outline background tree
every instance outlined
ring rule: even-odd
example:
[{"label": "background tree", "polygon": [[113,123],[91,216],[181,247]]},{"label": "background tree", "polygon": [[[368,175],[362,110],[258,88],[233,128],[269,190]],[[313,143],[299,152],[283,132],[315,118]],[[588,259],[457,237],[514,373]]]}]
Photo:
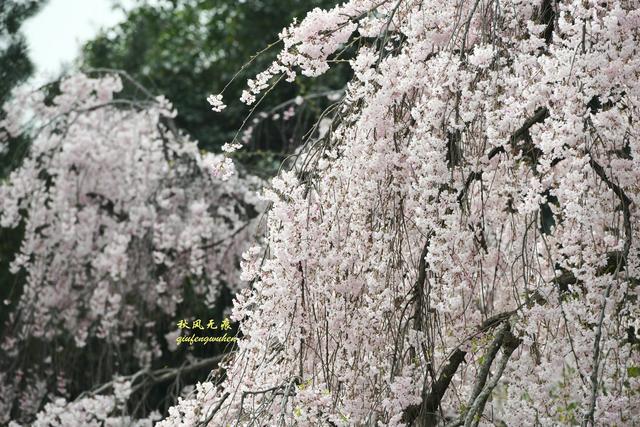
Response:
[{"label": "background tree", "polygon": [[26,19],[35,14],[45,1],[41,0],[29,0],[25,1],[7,0],[0,3],[0,61],[3,65],[0,69],[0,105],[2,105],[9,99],[12,88],[25,81],[33,73],[33,65],[28,56],[27,46],[23,35],[19,30]]},{"label": "background tree", "polygon": [[[26,41],[20,30],[25,20],[35,14],[43,4],[44,0],[29,0],[25,1],[7,0],[0,3],[0,65],[0,106],[5,104],[10,98],[12,89],[27,80],[33,74],[33,65],[28,56]],[[16,140],[12,141],[6,141],[0,145],[0,179],[6,176],[9,170],[19,164],[20,156],[24,151],[23,141]],[[0,109],[0,121],[6,114]]]},{"label": "background tree", "polygon": [[[250,175],[232,175],[225,181],[208,176],[222,155],[201,154],[192,140],[175,128],[173,107],[162,97],[155,98],[125,74],[92,78],[78,73],[55,83],[57,95],[48,99],[47,90],[19,91],[5,107],[8,114],[0,127],[7,137],[26,134],[31,141],[25,161],[0,186],[0,228],[22,228],[24,235],[9,267],[17,280],[3,283],[2,312],[7,314],[0,328],[0,422],[17,421],[30,423],[43,404],[90,394],[99,387],[113,396],[100,403],[125,415],[140,417],[171,403],[182,387],[172,381],[180,374],[182,382],[195,370],[214,366],[226,346],[215,342],[206,346],[177,346],[178,320],[211,319],[220,323],[234,293],[244,285],[239,279],[240,255],[253,239],[262,204],[256,195],[262,181]],[[129,84],[146,94],[142,99],[113,98]],[[134,390],[125,386],[117,378],[138,373]],[[74,423],[61,425],[84,425],[79,417]],[[113,392],[119,403],[114,407]]]}]

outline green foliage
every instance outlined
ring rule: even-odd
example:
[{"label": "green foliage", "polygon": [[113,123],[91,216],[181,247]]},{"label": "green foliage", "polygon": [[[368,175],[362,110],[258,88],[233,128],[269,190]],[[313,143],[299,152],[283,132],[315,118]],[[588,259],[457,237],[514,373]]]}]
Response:
[{"label": "green foliage", "polygon": [[[1,0],[0,5],[0,106],[7,102],[14,88],[24,82],[32,75],[34,68],[28,56],[28,51],[26,41],[20,30],[25,20],[35,14],[44,3],[44,0]],[[22,139],[9,140],[8,152],[0,152],[0,178],[6,177],[11,169],[18,164],[25,146],[28,142]],[[5,117],[4,111],[0,109],[0,121]]]},{"label": "green foliage", "polygon": [[26,19],[34,14],[43,3],[42,0],[21,1],[17,0],[2,0],[0,4],[0,65],[0,104],[6,102],[13,88],[27,79],[33,73],[33,65],[28,57],[26,41],[20,31],[21,26]]},{"label": "green foliage", "polygon": [[17,275],[12,274],[9,269],[9,265],[13,258],[13,254],[17,252],[24,235],[24,222],[18,228],[10,229],[0,228],[0,286],[0,316],[0,334],[9,314],[13,309],[21,292],[21,285],[25,279],[25,274],[22,272]]},{"label": "green foliage", "polygon": [[[215,152],[223,143],[231,141],[251,110],[238,100],[247,80],[268,66],[282,46],[278,43],[255,59],[251,65],[242,70],[225,92],[225,102],[229,107],[220,113],[213,113],[205,98],[210,94],[217,94],[254,55],[278,39],[278,33],[296,18],[300,20],[314,7],[332,7],[337,0],[262,0],[240,1],[214,0],[176,0],[141,5],[129,12],[125,22],[105,31],[84,47],[83,66],[89,68],[115,68],[125,70],[155,94],[164,94],[178,110],[177,125],[199,141],[200,147]],[[288,123],[286,129],[278,128],[279,122],[265,119],[263,128],[255,132],[249,150],[284,154],[290,150],[289,141],[300,139],[304,133],[303,128],[316,118],[326,102],[320,99],[305,114],[296,130]],[[301,78],[295,84],[281,83],[271,92],[266,103],[258,108],[255,112],[266,111],[299,94],[314,93],[343,87],[347,79],[347,67],[343,67],[325,78],[317,81]],[[273,167],[282,158],[272,159],[254,155],[239,160],[260,169]]]}]

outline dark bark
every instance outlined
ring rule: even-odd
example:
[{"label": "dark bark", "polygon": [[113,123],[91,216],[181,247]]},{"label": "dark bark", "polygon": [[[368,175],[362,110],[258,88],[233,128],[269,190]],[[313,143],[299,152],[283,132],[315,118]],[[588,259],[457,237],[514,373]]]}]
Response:
[{"label": "dark bark", "polygon": [[[466,352],[457,347],[447,360],[436,381],[432,383],[430,388],[425,385],[422,396],[422,402],[417,405],[411,405],[405,409],[402,419],[402,422],[414,427],[425,427],[436,426],[439,418],[438,413],[441,401],[450,384],[451,380],[466,356]],[[509,319],[516,311],[508,311],[510,312],[501,313],[485,320],[479,328],[479,333],[485,332],[501,324]]]}]

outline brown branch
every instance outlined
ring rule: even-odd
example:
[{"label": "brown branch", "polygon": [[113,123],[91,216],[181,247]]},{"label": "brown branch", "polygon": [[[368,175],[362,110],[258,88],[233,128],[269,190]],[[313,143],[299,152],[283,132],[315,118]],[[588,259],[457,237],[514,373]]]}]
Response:
[{"label": "brown branch", "polygon": [[422,321],[424,313],[423,302],[425,293],[424,286],[426,279],[426,270],[427,264],[425,259],[427,255],[430,242],[430,234],[422,250],[420,257],[418,269],[418,276],[414,288],[414,297],[416,301],[416,305],[414,323],[414,329],[421,331],[422,329]]},{"label": "brown branch", "polygon": [[631,199],[627,196],[622,188],[608,178],[602,166],[596,161],[592,157],[589,163],[600,178],[618,197],[620,200],[622,207],[624,221],[624,225],[626,238],[624,248],[623,255],[619,261],[620,263],[626,260],[631,246],[632,238],[631,216],[630,211],[630,206],[632,203]]},{"label": "brown branch", "polygon": [[221,397],[217,405],[212,409],[207,417],[204,421],[198,423],[197,426],[199,427],[208,425],[218,411],[219,411],[223,404],[230,395],[230,393],[229,392],[225,392]]},{"label": "brown branch", "polygon": [[[530,139],[529,129],[535,124],[542,123],[545,119],[549,117],[549,110],[545,107],[541,107],[536,110],[533,116],[525,121],[526,122],[509,137],[509,142],[513,149],[517,149],[517,143],[523,140]],[[500,146],[492,149],[488,154],[488,158],[491,159],[500,153],[504,153],[505,151],[504,146]],[[532,144],[524,144],[520,149],[528,149],[529,153],[533,148],[528,146]]]},{"label": "brown branch", "polygon": [[[632,202],[625,193],[622,188],[608,178],[602,166],[595,161],[592,156],[590,164],[596,173],[605,184],[617,195],[620,200],[622,207],[625,232],[625,242],[623,252],[617,259],[616,267],[614,273],[617,274],[625,263],[632,243],[632,232],[630,206]],[[582,425],[595,425],[594,416],[597,396],[598,382],[598,375],[600,360],[600,343],[606,307],[614,281],[612,279],[606,288],[594,339],[594,347],[593,368],[591,376],[591,396],[589,410],[585,415]]]},{"label": "brown branch", "polygon": [[[474,171],[468,176],[464,186],[462,190],[460,192],[457,197],[457,202],[461,203],[466,195],[470,186],[472,182],[476,180],[480,180],[482,177],[482,171],[476,172]],[[499,147],[497,148],[501,148],[503,147]]]},{"label": "brown branch", "polygon": [[[619,251],[607,252],[607,264],[596,271],[596,277],[609,273],[613,273],[625,266],[625,255]],[[584,283],[576,278],[572,271],[568,270],[562,269],[562,273],[551,281],[556,284],[557,284],[562,292],[568,292],[568,285],[580,284]]]},{"label": "brown branch", "polygon": [[[526,120],[524,124],[509,137],[509,143],[514,150],[520,149],[526,154],[533,159],[537,159],[540,154],[540,150],[532,144],[529,130],[534,124],[541,123],[549,116],[549,111],[545,106],[537,109],[533,116]],[[463,188],[460,192],[457,197],[458,202],[461,203],[466,195],[470,186],[473,181],[482,179],[482,171],[473,171],[467,178]],[[489,152],[488,157],[490,159],[501,153],[506,153],[504,146],[495,147]],[[525,144],[518,146],[518,142],[524,140]]]},{"label": "brown branch", "polygon": [[188,365],[184,365],[174,368],[163,368],[153,371],[146,369],[141,370],[131,375],[123,376],[103,384],[92,390],[81,393],[76,399],[80,399],[84,397],[96,395],[105,391],[113,387],[116,382],[125,381],[130,381],[133,385],[139,377],[149,377],[149,380],[143,380],[132,388],[132,394],[145,386],[151,386],[159,384],[180,375],[193,372],[219,363],[227,354],[222,354],[210,358],[198,360],[197,362]]},{"label": "brown branch", "polygon": [[522,341],[514,336],[509,330],[508,322],[505,327],[505,335],[503,335],[503,343],[502,347],[503,353],[502,357],[498,365],[497,371],[492,377],[489,383],[485,385],[477,396],[465,418],[464,427],[477,427],[487,401],[500,379],[508,362],[510,357]]},{"label": "brown branch", "polygon": [[537,22],[546,26],[542,34],[541,34],[545,40],[548,45],[551,44],[556,14],[553,6],[554,0],[542,0],[542,3],[540,7],[539,14]]},{"label": "brown branch", "polygon": [[178,375],[182,375],[190,373],[212,366],[219,364],[227,354],[222,354],[209,358],[200,360],[192,364],[175,368],[166,368],[155,371],[149,373],[150,380],[144,383],[138,385],[132,389],[132,393],[144,386],[151,386],[159,384],[172,379]]},{"label": "brown branch", "polygon": [[[437,411],[440,405],[442,399],[449,386],[452,379],[460,365],[465,360],[466,352],[457,347],[449,357],[445,365],[440,372],[437,380],[432,384],[429,392],[427,393],[427,387],[423,388],[422,401],[419,405],[411,405],[405,409],[401,422],[422,427],[435,426],[437,423]],[[498,314],[484,321],[478,328],[479,332],[484,332],[508,320],[515,312],[515,310]]]},{"label": "brown branch", "polygon": [[491,366],[504,341],[505,335],[508,331],[510,325],[506,321],[498,333],[489,347],[486,351],[483,357],[483,362],[467,406],[471,408],[474,402],[483,389],[488,377]]},{"label": "brown branch", "polygon": [[449,358],[438,378],[432,385],[429,393],[425,393],[427,387],[423,388],[422,403],[418,405],[411,405],[405,409],[402,419],[402,422],[412,425],[416,420],[420,422],[422,426],[432,426],[436,424],[436,412],[440,404],[440,402],[459,366],[464,360],[466,353],[458,348],[454,352]]}]

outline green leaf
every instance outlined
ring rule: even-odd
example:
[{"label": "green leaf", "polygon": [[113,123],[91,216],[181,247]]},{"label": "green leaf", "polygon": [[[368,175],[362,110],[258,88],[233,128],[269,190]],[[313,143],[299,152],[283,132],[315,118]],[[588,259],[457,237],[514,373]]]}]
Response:
[{"label": "green leaf", "polygon": [[640,377],[640,367],[638,366],[627,367],[627,372],[629,377],[632,378]]}]

